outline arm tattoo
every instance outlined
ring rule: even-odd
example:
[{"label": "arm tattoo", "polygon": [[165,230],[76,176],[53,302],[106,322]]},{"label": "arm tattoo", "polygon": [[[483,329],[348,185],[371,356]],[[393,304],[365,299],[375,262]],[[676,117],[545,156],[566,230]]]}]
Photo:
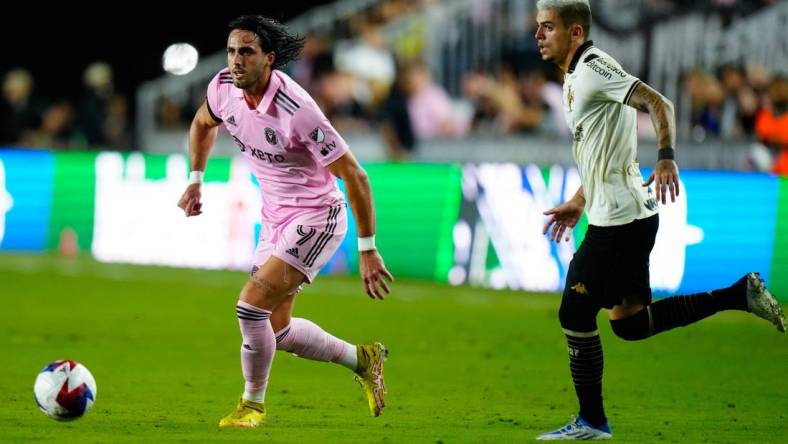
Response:
[{"label": "arm tattoo", "polygon": [[654,127],[657,134],[658,144],[658,148],[664,148],[668,147],[675,148],[675,118],[673,105],[670,101],[646,84],[642,82],[638,83],[626,104],[650,115]]}]

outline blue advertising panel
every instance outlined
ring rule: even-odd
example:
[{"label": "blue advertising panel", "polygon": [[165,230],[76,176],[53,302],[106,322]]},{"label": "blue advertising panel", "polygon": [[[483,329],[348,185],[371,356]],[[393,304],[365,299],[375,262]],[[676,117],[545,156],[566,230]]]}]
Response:
[{"label": "blue advertising panel", "polygon": [[[226,161],[205,184],[205,200],[228,211],[208,211],[203,217],[186,221],[171,201],[185,183],[187,164],[183,155],[169,156],[153,169],[142,154],[103,153],[63,162],[61,158],[69,155],[30,150],[0,149],[0,251],[41,251],[58,245],[49,225],[66,226],[64,214],[84,199],[96,199],[92,217],[83,218],[94,258],[104,261],[218,268],[249,269],[254,244],[259,234],[259,191],[247,167],[239,158]],[[584,236],[587,220],[582,218],[568,242],[552,243],[542,232],[546,217],[542,212],[570,199],[581,183],[576,167],[488,163],[457,166],[388,164],[367,165],[375,187],[380,243],[389,263],[397,266],[401,276],[432,277],[441,282],[548,292],[561,291],[572,256]],[[694,293],[727,286],[748,271],[760,271],[768,283],[782,271],[775,268],[776,237],[787,238],[778,228],[779,180],[770,174],[686,170],[681,172],[682,190],[676,201],[660,207],[660,226],[650,259],[651,285],[656,296]],[[348,211],[348,233],[338,252],[323,269],[323,273],[338,274],[358,271],[356,235],[352,212]],[[87,177],[72,166],[83,162],[96,172],[89,187],[74,187]],[[413,207],[418,208],[419,223],[412,223]],[[136,218],[147,211],[157,218]],[[201,245],[194,245],[193,238],[205,239]],[[643,169],[643,177],[648,177],[650,169]],[[406,184],[413,192],[402,192]]]},{"label": "blue advertising panel", "polygon": [[51,153],[42,151],[0,150],[0,249],[16,251],[43,251],[46,246],[46,237],[49,223],[54,173],[54,160]]},{"label": "blue advertising panel", "polygon": [[745,273],[751,271],[760,271],[768,283],[770,277],[776,225],[778,182],[775,177],[765,174],[701,171],[689,171],[682,174],[687,194],[687,225],[698,227],[703,238],[698,243],[686,246],[686,261],[684,275],[679,289],[681,293],[698,292],[728,286]]}]

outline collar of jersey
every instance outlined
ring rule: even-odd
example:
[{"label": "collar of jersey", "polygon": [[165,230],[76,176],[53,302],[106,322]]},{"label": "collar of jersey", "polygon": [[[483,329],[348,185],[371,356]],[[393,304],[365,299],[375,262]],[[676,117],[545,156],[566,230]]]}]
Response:
[{"label": "collar of jersey", "polygon": [[[275,95],[281,84],[281,81],[275,70],[272,70],[268,85],[261,101],[257,108],[257,109],[264,113],[269,107]],[[233,87],[232,96],[244,100],[244,93],[243,89]]]},{"label": "collar of jersey", "polygon": [[568,69],[568,73],[572,74],[574,70],[583,53],[593,46],[593,40],[588,40],[577,48]]}]

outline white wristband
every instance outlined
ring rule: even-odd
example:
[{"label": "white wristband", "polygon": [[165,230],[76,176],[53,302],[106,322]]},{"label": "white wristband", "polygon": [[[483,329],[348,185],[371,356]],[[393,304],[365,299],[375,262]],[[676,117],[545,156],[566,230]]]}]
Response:
[{"label": "white wristband", "polygon": [[375,234],[367,237],[358,237],[358,249],[360,252],[374,250],[376,249],[375,242]]},{"label": "white wristband", "polygon": [[189,184],[201,184],[203,183],[204,173],[203,171],[191,171],[189,175]]}]

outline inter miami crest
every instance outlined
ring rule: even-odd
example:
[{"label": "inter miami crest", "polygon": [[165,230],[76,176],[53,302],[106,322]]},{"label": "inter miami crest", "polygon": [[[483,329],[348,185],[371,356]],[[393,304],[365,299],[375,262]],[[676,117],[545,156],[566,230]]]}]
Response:
[{"label": "inter miami crest", "polygon": [[276,133],[273,129],[266,127],[265,130],[265,134],[267,142],[272,145],[277,145],[278,141]]},{"label": "inter miami crest", "polygon": [[325,136],[322,130],[318,127],[311,132],[309,136],[314,142],[319,143],[323,142]]}]

